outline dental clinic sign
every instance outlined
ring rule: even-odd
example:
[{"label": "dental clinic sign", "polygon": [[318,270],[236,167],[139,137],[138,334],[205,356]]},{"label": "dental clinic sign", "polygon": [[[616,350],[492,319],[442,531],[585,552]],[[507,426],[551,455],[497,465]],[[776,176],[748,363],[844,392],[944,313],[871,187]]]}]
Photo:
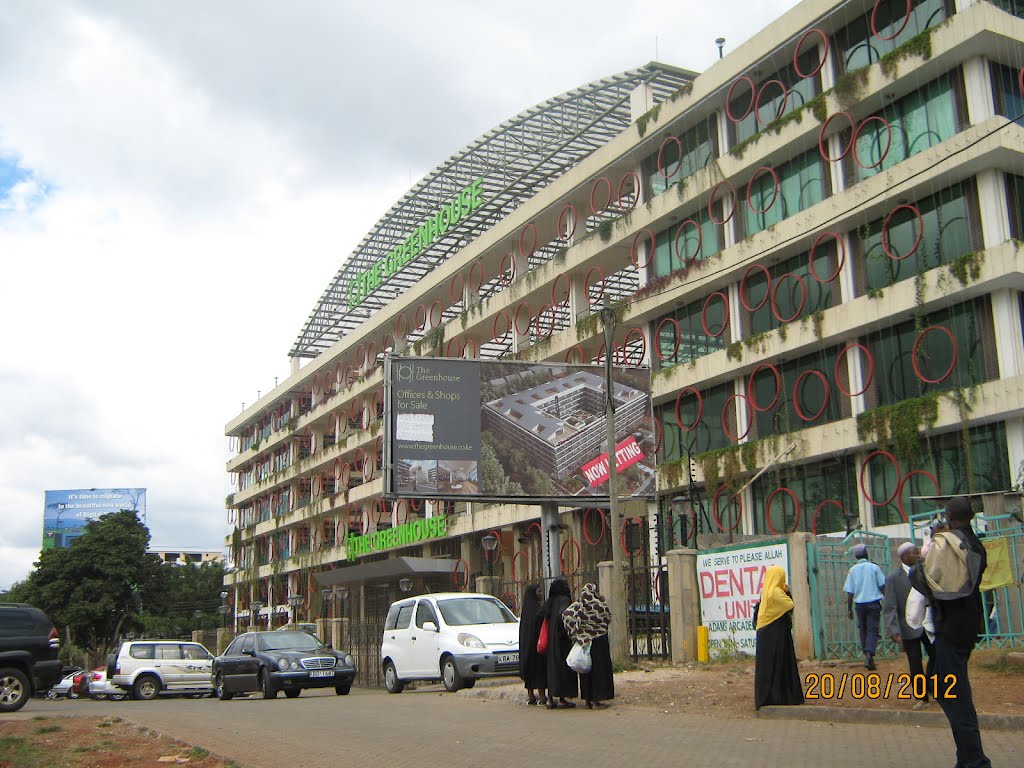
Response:
[{"label": "dental clinic sign", "polygon": [[755,653],[756,633],[752,625],[753,607],[759,600],[765,572],[769,566],[778,565],[786,572],[787,584],[789,580],[788,545],[783,541],[705,551],[697,556],[697,576],[700,593],[701,623],[709,629],[709,643],[713,656],[716,650],[723,650],[734,643],[735,650],[749,654]]},{"label": "dental clinic sign", "polygon": [[483,205],[482,178],[475,181],[455,196],[437,212],[425,220],[402,241],[369,269],[359,273],[349,282],[348,299],[348,309],[356,308],[387,278],[396,274],[436,240],[463,219]]}]

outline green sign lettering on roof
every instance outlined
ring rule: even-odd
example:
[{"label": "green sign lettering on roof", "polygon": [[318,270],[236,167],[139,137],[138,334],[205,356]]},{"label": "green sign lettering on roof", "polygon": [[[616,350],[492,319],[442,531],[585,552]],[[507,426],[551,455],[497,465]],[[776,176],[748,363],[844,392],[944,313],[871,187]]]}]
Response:
[{"label": "green sign lettering on roof", "polygon": [[348,536],[345,541],[346,559],[353,560],[361,556],[384,550],[417,544],[429,539],[440,538],[447,535],[447,519],[443,516],[416,520],[391,528],[377,531],[360,536]]}]

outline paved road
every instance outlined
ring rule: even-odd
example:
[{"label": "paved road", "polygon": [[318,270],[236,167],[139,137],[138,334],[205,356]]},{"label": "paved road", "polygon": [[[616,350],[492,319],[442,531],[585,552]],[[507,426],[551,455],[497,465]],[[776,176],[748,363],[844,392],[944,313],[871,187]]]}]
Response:
[{"label": "paved road", "polygon": [[[939,767],[955,763],[952,738],[946,729],[761,720],[718,719],[614,706],[606,711],[549,711],[512,702],[446,694],[433,687],[392,696],[376,691],[355,690],[347,697],[308,691],[295,700],[236,699],[232,701],[167,699],[151,702],[34,701],[11,717],[21,719],[54,714],[88,714],[117,715],[234,760],[246,768],[322,768],[326,766],[356,766],[392,768],[483,766],[490,768],[522,768],[549,760],[578,763],[589,768],[678,765],[684,760],[700,765],[745,768],[757,765],[814,766],[827,764],[831,768],[906,768],[906,750],[911,747],[917,764]],[[990,731],[983,734],[986,749],[995,767],[1024,765],[1024,733]]]}]

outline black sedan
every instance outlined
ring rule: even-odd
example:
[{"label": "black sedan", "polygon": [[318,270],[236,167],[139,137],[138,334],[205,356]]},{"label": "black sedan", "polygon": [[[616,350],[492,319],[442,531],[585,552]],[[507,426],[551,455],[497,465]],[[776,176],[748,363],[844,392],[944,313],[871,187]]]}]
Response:
[{"label": "black sedan", "polygon": [[229,700],[239,692],[260,691],[266,699],[274,698],[281,690],[290,698],[298,697],[304,688],[334,688],[337,695],[348,695],[356,672],[353,658],[346,653],[337,651],[305,632],[292,630],[247,632],[236,637],[223,654],[213,659],[212,674],[216,696],[222,700]]}]

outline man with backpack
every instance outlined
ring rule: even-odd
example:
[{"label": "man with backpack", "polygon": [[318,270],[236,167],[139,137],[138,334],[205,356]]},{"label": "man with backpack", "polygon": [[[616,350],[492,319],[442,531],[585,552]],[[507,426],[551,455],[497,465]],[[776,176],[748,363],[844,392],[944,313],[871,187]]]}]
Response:
[{"label": "man with backpack", "polygon": [[925,560],[911,569],[910,583],[927,598],[932,608],[935,628],[935,677],[929,681],[929,688],[947,716],[957,750],[957,768],[991,768],[991,762],[984,753],[968,675],[968,661],[984,625],[985,616],[979,586],[987,563],[986,550],[970,525],[975,513],[968,498],[958,496],[950,499],[944,508],[950,531],[935,533]]}]

